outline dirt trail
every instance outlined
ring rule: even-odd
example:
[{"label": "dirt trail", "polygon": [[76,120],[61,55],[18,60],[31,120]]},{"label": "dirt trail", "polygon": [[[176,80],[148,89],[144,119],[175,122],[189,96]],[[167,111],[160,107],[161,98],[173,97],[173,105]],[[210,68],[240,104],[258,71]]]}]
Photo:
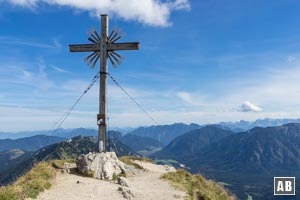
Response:
[{"label": "dirt trail", "polygon": [[[72,174],[61,174],[59,172],[53,183],[52,187],[48,190],[40,194],[37,199],[40,200],[106,200],[121,200],[125,198],[122,195],[118,190],[119,185],[111,182],[99,180],[91,178],[84,177]],[[169,171],[166,167],[145,162],[136,162],[141,165],[149,171],[128,177],[127,178],[129,182],[130,186],[129,188],[134,196],[132,199],[139,200],[166,200],[183,199],[186,194],[182,191],[174,189],[169,183],[159,178],[160,176]]]}]

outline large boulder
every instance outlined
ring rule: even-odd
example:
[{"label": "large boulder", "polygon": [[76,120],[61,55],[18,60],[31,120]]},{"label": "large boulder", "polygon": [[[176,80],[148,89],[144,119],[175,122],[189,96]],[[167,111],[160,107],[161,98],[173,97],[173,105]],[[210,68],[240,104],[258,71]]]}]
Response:
[{"label": "large boulder", "polygon": [[93,177],[99,179],[101,179],[112,180],[114,175],[118,175],[125,172],[124,164],[118,159],[115,153],[116,152],[105,152],[107,153],[101,152],[103,153],[90,153],[85,155],[81,155],[77,158],[76,163],[78,171],[84,175]]}]

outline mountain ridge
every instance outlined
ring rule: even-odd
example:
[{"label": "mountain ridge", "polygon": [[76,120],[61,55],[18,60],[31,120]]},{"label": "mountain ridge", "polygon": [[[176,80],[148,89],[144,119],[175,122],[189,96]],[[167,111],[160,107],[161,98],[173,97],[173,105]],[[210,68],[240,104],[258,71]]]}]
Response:
[{"label": "mountain ridge", "polygon": [[39,135],[36,135],[32,136],[23,138],[15,139],[0,139],[0,152],[12,149],[20,149],[28,151],[34,151],[39,149],[45,146],[55,143],[60,142],[65,140],[65,138],[55,136]]},{"label": "mountain ridge", "polygon": [[128,134],[132,134],[140,136],[148,137],[153,138],[157,140],[163,144],[166,145],[178,136],[188,131],[202,127],[200,125],[192,123],[190,124],[178,123],[174,123],[176,124],[166,125],[161,125],[146,127],[140,127],[128,133]]},{"label": "mountain ridge", "polygon": [[[45,161],[57,159],[73,159],[77,158],[81,154],[86,154],[90,152],[97,152],[98,147],[96,138],[91,136],[87,137],[82,136],[78,136],[71,139],[66,140],[66,141],[50,145],[42,148],[31,154],[29,158],[19,163],[15,166],[11,168],[7,171],[4,172],[5,176],[0,177],[0,185],[4,185],[9,184],[28,171],[40,161]],[[118,156],[127,155],[140,155],[126,145],[122,144],[120,141],[115,138],[108,138],[107,143],[107,147],[108,151],[114,151]]]},{"label": "mountain ridge", "polygon": [[273,195],[272,190],[274,176],[300,176],[300,124],[293,123],[280,126],[263,128],[257,127],[245,132],[230,135],[216,142],[201,149],[201,151],[189,157],[181,157],[179,160],[191,168],[191,172],[196,173],[200,172],[207,177],[231,184],[230,189],[238,195],[242,199],[246,198],[245,194],[247,193],[253,196],[254,199],[271,199]]},{"label": "mountain ridge", "polygon": [[173,140],[165,147],[161,150],[150,156],[153,158],[157,158],[162,159],[166,158],[171,159],[175,159],[175,161],[177,157],[182,157],[182,156],[194,154],[198,152],[204,147],[234,133],[235,132],[233,132],[229,130],[225,130],[217,126],[212,125],[208,125],[203,127],[199,129],[192,130],[184,134],[177,137]]}]

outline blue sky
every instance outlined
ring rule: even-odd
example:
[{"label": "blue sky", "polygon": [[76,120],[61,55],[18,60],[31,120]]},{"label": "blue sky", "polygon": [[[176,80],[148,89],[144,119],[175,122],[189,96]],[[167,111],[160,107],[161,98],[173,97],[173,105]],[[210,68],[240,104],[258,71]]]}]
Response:
[{"label": "blue sky", "polygon": [[[177,122],[213,123],[222,121],[253,120],[260,118],[299,118],[300,102],[300,33],[300,2],[295,0],[262,1],[256,0],[246,1],[230,0],[226,1],[204,0],[174,0],[166,1],[142,0],[138,1],[130,0],[100,0],[96,1],[88,0],[0,0],[0,131],[11,131],[51,129],[53,125],[74,102],[86,87],[98,70],[90,69],[82,60],[89,54],[83,53],[69,53],[68,44],[88,43],[88,31],[92,26],[99,30],[100,22],[98,16],[102,13],[108,13],[110,17],[110,29],[115,25],[121,28],[126,35],[120,42],[137,41],[141,43],[140,51],[120,52],[125,58],[123,64],[115,69],[110,65],[108,70],[132,96],[161,124],[168,124]],[[132,127],[154,124],[151,120],[132,103],[125,94],[109,81],[108,89],[110,126],[119,127]],[[63,125],[64,128],[87,127],[96,128],[96,115],[98,111],[98,81],[91,91],[86,95]]]}]

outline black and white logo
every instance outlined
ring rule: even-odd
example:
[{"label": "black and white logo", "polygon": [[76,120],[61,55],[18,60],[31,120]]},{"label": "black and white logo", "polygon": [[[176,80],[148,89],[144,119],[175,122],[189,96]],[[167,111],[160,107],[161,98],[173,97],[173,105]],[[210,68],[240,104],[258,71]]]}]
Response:
[{"label": "black and white logo", "polygon": [[295,195],[295,177],[274,177],[274,195]]}]

